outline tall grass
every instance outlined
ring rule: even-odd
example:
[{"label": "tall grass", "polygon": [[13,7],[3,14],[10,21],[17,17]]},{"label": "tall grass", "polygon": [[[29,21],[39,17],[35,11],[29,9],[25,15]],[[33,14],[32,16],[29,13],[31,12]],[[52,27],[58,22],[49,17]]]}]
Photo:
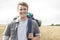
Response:
[{"label": "tall grass", "polygon": [[[60,26],[41,26],[40,28],[41,34],[41,38],[39,39],[44,40],[60,40]],[[2,34],[5,28],[5,24],[4,26],[0,26],[0,40],[2,40]]]},{"label": "tall grass", "polygon": [[43,26],[40,28],[41,32],[41,40],[60,40],[60,26]]},{"label": "tall grass", "polygon": [[3,30],[4,32],[5,26],[5,25],[0,25],[0,40],[2,40]]}]

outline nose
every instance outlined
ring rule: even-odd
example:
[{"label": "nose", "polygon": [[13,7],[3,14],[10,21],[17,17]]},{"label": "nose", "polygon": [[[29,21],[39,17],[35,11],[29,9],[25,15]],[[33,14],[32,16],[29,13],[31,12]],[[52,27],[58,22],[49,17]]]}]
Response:
[{"label": "nose", "polygon": [[24,8],[22,11],[23,12],[25,12]]}]

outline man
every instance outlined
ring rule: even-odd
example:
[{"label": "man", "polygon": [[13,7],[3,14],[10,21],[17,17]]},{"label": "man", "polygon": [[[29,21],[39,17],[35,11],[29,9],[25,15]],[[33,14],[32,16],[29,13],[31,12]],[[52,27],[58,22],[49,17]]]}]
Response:
[{"label": "man", "polygon": [[[27,3],[23,2],[22,2],[20,3],[19,3],[17,7],[19,15],[19,18],[10,23],[6,28],[4,32],[3,40],[40,40],[40,34],[38,26],[38,24],[36,23],[37,22],[32,20],[32,32],[28,34],[27,33],[28,29],[29,31],[27,24],[28,26],[28,21],[29,19],[27,17],[28,10],[28,6]],[[30,26],[31,26],[31,25],[30,24]],[[35,36],[34,37],[34,35],[35,35]]]}]

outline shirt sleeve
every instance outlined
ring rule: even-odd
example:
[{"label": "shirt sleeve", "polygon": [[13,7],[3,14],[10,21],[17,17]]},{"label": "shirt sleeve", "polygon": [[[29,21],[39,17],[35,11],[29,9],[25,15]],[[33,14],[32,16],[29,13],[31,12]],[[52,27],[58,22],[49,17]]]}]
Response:
[{"label": "shirt sleeve", "polygon": [[3,40],[9,40],[10,34],[10,24],[7,26],[6,27],[3,34]]},{"label": "shirt sleeve", "polygon": [[34,32],[35,36],[40,36],[40,32],[39,27],[37,23],[38,22],[34,22]]}]

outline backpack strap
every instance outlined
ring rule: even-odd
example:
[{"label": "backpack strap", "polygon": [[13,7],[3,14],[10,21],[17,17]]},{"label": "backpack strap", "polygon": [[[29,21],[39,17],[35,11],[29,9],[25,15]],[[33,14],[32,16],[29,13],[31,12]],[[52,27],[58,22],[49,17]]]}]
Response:
[{"label": "backpack strap", "polygon": [[31,33],[32,31],[32,19],[30,18],[28,18],[28,31],[26,32]]},{"label": "backpack strap", "polygon": [[30,18],[28,18],[28,25],[27,36],[28,38],[29,33],[32,33],[32,19]]}]

